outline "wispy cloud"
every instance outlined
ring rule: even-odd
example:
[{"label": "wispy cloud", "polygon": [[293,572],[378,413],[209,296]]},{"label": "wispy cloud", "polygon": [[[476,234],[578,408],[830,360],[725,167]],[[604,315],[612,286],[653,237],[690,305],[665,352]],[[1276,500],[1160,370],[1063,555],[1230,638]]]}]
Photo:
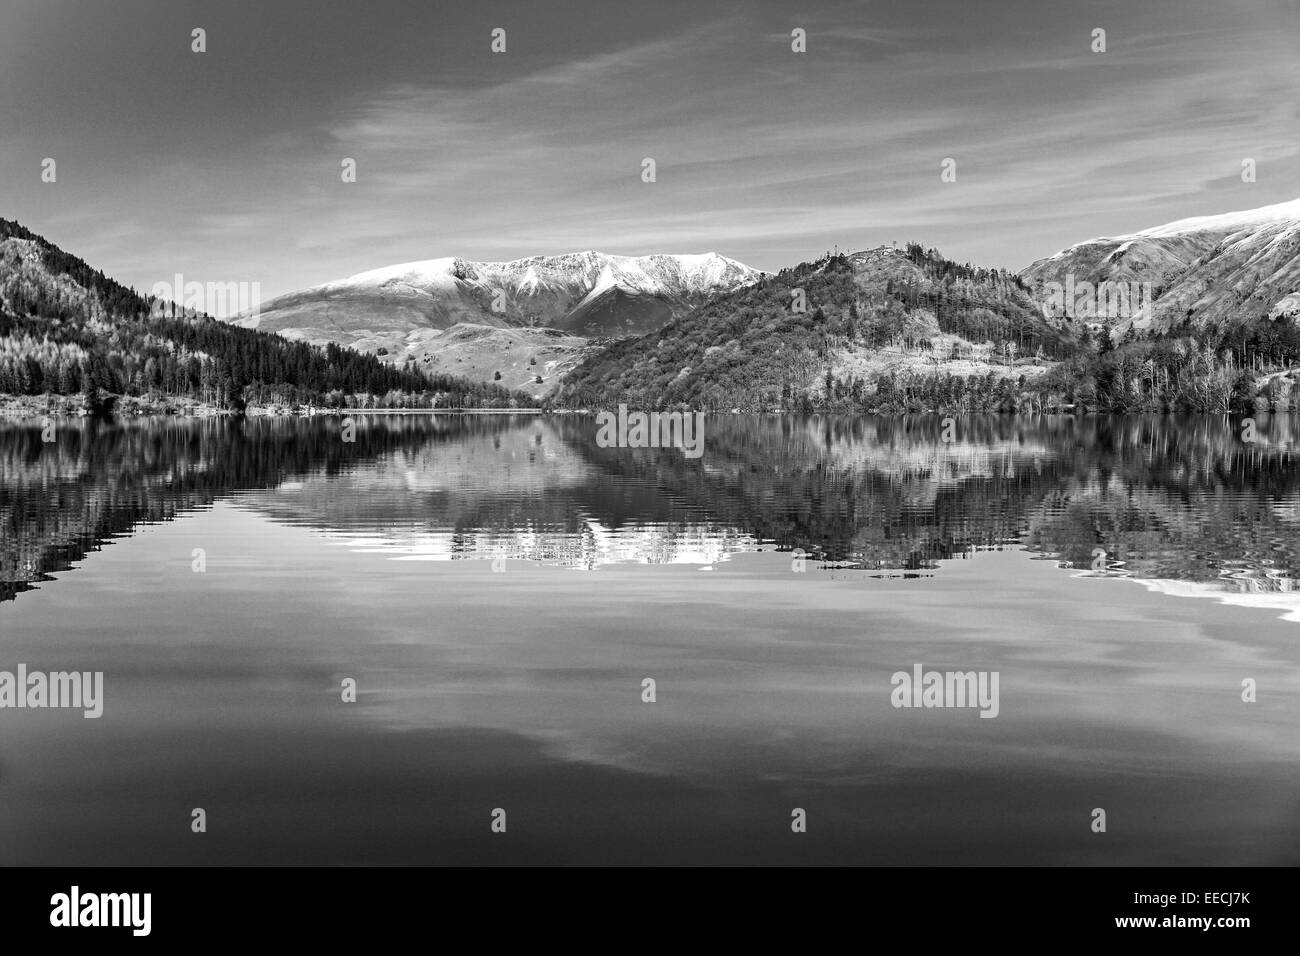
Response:
[{"label": "wispy cloud", "polygon": [[[102,118],[67,124],[67,184],[41,192],[29,175],[51,139],[18,122],[0,145],[0,164],[25,173],[0,182],[0,199],[60,228],[58,239],[131,281],[146,284],[179,269],[196,278],[260,280],[267,295],[396,261],[455,254],[497,259],[591,247],[630,253],[715,250],[772,270],[830,248],[913,239],[978,262],[1015,267],[1093,234],[1123,232],[1168,220],[1296,198],[1297,153],[1294,42],[1273,0],[1245,0],[1231,12],[1207,0],[1102,1],[1082,12],[1018,0],[979,10],[953,0],[924,4],[812,3],[805,11],[765,2],[699,8],[671,1],[641,13],[644,31],[621,29],[602,7],[575,0],[573,7],[511,28],[511,53],[492,56],[481,19],[448,12],[443,30],[473,38],[474,50],[445,46],[442,57],[355,75],[329,99],[296,113],[277,100],[262,104],[260,81],[232,93],[221,149],[201,148],[183,136],[144,137],[116,145],[139,161],[109,164],[86,129],[104,130]],[[253,106],[284,109],[285,122],[254,134],[246,118]],[[395,46],[402,40],[403,18],[378,14],[367,21]],[[1261,164],[1258,184],[1242,184],[1236,172],[1247,155]],[[1107,25],[1108,51],[1095,55],[1088,44],[1093,23]],[[808,53],[791,51],[789,29],[808,30]],[[340,181],[344,157],[357,160],[357,183]],[[957,183],[940,182],[940,162],[957,161]],[[644,158],[656,160],[657,182],[641,181]],[[206,62],[225,83],[245,81],[222,73],[221,59]],[[26,79],[4,74],[15,99]]]}]

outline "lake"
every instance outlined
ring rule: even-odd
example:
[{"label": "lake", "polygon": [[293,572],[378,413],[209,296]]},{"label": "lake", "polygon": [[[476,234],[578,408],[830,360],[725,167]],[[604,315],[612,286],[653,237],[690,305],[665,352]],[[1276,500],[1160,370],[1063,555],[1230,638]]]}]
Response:
[{"label": "lake", "polygon": [[[79,708],[0,707],[0,863],[61,865],[698,863],[1251,865],[1300,863],[1300,419],[1092,417],[868,418],[708,416],[699,459],[672,448],[600,447],[593,418],[577,416],[356,415],[348,424],[332,418],[0,423],[0,671],[102,672],[102,715],[88,720]],[[953,700],[950,680],[931,707],[900,676],[997,675],[997,710]]]}]

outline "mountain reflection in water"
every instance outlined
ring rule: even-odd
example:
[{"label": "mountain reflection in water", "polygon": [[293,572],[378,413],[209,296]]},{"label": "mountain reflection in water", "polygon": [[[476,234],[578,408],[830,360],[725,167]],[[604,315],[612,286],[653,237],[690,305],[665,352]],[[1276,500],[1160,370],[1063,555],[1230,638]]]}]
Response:
[{"label": "mountain reflection in water", "polygon": [[1300,423],[1282,415],[1259,419],[1256,443],[1242,442],[1240,424],[1219,418],[987,417],[959,420],[949,442],[939,418],[709,417],[703,459],[689,460],[673,449],[599,448],[591,417],[453,416],[357,416],[355,442],[343,442],[340,422],[330,419],[148,420],[109,425],[61,421],[47,444],[37,424],[0,426],[1,599],[8,599],[70,568],[114,538],[228,497],[285,524],[313,528],[330,540],[411,560],[519,559],[588,570],[613,562],[714,564],[738,553],[772,549],[807,554],[810,566],[873,574],[933,575],[941,561],[1016,544],[1085,573],[1130,576],[1176,590],[1285,595],[1295,590],[1300,522],[1300,472],[1294,458]]}]

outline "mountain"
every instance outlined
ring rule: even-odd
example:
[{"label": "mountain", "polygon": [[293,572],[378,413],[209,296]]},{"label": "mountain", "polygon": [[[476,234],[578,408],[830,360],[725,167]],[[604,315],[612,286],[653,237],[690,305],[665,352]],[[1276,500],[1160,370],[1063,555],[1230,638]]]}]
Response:
[{"label": "mountain", "polygon": [[459,322],[498,327],[547,327],[587,337],[615,337],[648,332],[705,297],[755,282],[763,273],[718,254],[627,257],[588,251],[568,255],[540,256],[506,262],[475,262],[459,258],[444,258],[390,266],[272,299],[255,314],[238,318],[235,324],[307,338],[306,332],[361,338],[432,328],[446,330]]},{"label": "mountain", "polygon": [[[1222,329],[1231,323],[1258,318],[1300,318],[1300,199],[1251,210],[1185,219],[1128,235],[1085,241],[1030,265],[1019,275],[1046,300],[1048,283],[1092,283],[1150,283],[1150,300],[1094,318],[1093,323],[1117,328],[1162,331],[1189,321],[1194,327]],[[1129,301],[1138,302],[1137,288]]]},{"label": "mountain", "polygon": [[1010,273],[954,263],[934,251],[911,244],[904,250],[885,247],[804,263],[712,300],[648,335],[619,341],[586,355],[561,386],[553,401],[571,407],[602,407],[622,402],[642,407],[686,406],[698,409],[834,408],[840,410],[965,402],[975,407],[1001,406],[1010,398],[1004,379],[1034,378],[1077,347],[1072,330],[1044,317],[1027,286]]},{"label": "mountain", "polygon": [[753,283],[762,273],[712,252],[702,255],[615,256],[591,251],[559,256],[537,256],[500,263],[478,263],[464,259],[433,259],[378,269],[272,299],[255,315],[240,316],[236,324],[304,338],[313,336],[350,337],[359,343],[371,338],[393,339],[421,329],[448,329],[460,323],[508,328],[550,328],[584,337],[616,337],[648,332],[710,295]]},{"label": "mountain", "polygon": [[[627,257],[589,251],[564,255],[534,257],[506,262],[476,262],[458,258],[446,258],[389,266],[272,299],[255,312],[234,318],[232,323],[318,344],[332,342],[391,357],[390,362],[414,358],[421,367],[470,374],[483,366],[515,385],[548,391],[556,376],[543,387],[531,372],[520,375],[517,369],[541,351],[559,365],[580,352],[589,339],[622,337],[650,332],[715,295],[751,284],[764,274],[718,254]],[[502,329],[523,330],[504,337],[493,332]],[[493,358],[498,351],[511,352],[494,365]],[[558,330],[566,339],[535,330]]]},{"label": "mountain", "polygon": [[501,387],[394,366],[335,344],[322,348],[231,325],[136,293],[17,223],[0,218],[0,396],[70,396],[59,404],[76,406],[71,396],[85,395],[86,408],[99,403],[90,396],[103,393],[139,407],[163,409],[196,403],[242,408],[245,402],[268,404],[383,402],[417,407],[446,406],[517,407],[532,400]]}]

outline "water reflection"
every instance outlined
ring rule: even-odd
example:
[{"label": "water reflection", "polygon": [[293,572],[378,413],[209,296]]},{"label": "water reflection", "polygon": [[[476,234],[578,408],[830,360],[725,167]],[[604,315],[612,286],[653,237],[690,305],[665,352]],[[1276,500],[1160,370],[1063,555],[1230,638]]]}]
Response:
[{"label": "water reflection", "polygon": [[1223,593],[1288,595],[1295,590],[1300,522],[1300,472],[1293,461],[1300,425],[1289,417],[1258,418],[1255,443],[1242,442],[1240,425],[1221,418],[964,418],[948,431],[938,418],[713,417],[708,420],[704,458],[691,461],[675,450],[598,448],[592,420],[574,416],[359,416],[350,443],[337,420],[158,420],[120,423],[60,422],[50,443],[36,424],[0,426],[0,599],[9,599],[75,564],[116,537],[229,497],[284,524],[311,528],[325,539],[407,560],[517,559],[588,570],[613,562],[716,564],[745,551],[802,549],[816,568],[850,569],[871,574],[932,574],[942,561],[1016,543],[1087,574],[1119,575]]},{"label": "water reflection", "polygon": [[[939,419],[710,418],[704,456],[596,447],[592,421],[573,417],[360,417],[351,443],[335,421],[61,423],[49,444],[33,426],[0,428],[0,560],[6,588],[0,623],[7,663],[105,673],[105,718],[23,708],[0,719],[0,857],[43,865],[663,862],[1292,864],[1299,859],[1294,625],[1272,619],[1296,610],[1297,481],[1288,419],[1261,423],[1253,446],[1228,421],[970,418],[947,436]],[[1001,674],[1001,712],[991,721],[966,710],[894,710],[889,675],[915,665]],[[1170,593],[1269,607],[1272,614],[1146,595],[1124,578]],[[199,841],[188,831],[189,809],[202,804],[222,823]],[[1117,823],[1105,840],[1090,832],[1088,810],[1102,805]],[[490,834],[486,810],[510,807],[511,840]],[[809,807],[816,825],[791,842],[790,807]],[[1259,703],[1242,702],[1243,678],[1259,681]],[[806,574],[791,574],[794,548],[810,553]],[[206,574],[191,573],[193,547],[207,549]],[[647,675],[659,681],[654,707],[640,697]],[[342,679],[356,679],[356,703],[340,700]],[[499,576],[486,558],[524,559]]]}]

